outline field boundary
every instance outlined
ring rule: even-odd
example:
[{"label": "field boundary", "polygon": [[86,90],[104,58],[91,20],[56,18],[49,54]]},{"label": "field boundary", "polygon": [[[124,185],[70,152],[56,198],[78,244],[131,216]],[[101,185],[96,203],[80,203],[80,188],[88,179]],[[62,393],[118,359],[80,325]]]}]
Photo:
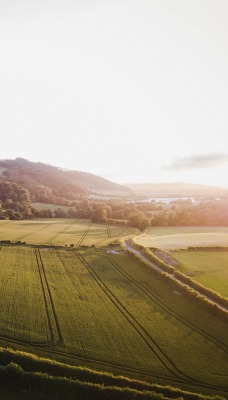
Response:
[{"label": "field boundary", "polygon": [[[23,352],[1,347],[0,352],[2,362],[0,368],[3,371],[7,371],[12,362],[21,367],[24,371],[24,373],[33,373],[37,371],[51,375],[53,378],[61,376],[67,379],[79,380],[81,381],[102,384],[106,387],[111,386],[124,388],[128,387],[137,390],[150,391],[154,390],[155,393],[161,393],[165,396],[171,396],[171,398],[178,396],[186,400],[193,399],[191,400],[204,399],[214,399],[209,395],[202,395],[199,393],[186,391],[186,390],[174,388],[166,385],[164,386],[140,380],[112,374],[113,373],[99,372],[88,368],[84,368],[80,366],[73,366],[64,363]],[[224,397],[216,396],[220,399],[224,399]]]},{"label": "field boundary", "polygon": [[142,254],[147,257],[150,261],[154,262],[165,272],[170,273],[173,277],[178,279],[181,283],[188,284],[192,288],[199,292],[202,295],[208,297],[210,301],[212,301],[216,304],[228,311],[228,299],[222,296],[218,293],[207,287],[202,285],[176,269],[173,265],[172,267],[158,256],[154,254],[154,251],[159,251],[159,249],[155,248],[152,251],[148,248],[143,248]]},{"label": "field boundary", "polygon": [[[41,249],[36,249],[35,252],[36,252],[37,262],[38,266],[40,270],[40,274],[43,283],[45,283],[46,291],[45,292],[45,288],[43,292],[45,296],[45,294],[47,290],[48,296],[48,302],[45,302],[45,305],[47,305],[46,312],[48,316],[48,321],[51,331],[50,329],[51,335],[51,344],[54,344],[60,346],[63,344],[63,337],[61,333],[60,327],[53,299],[50,287],[48,281],[45,269],[41,255],[40,250]],[[49,312],[48,303],[50,304],[51,312],[53,316],[53,318],[51,318],[51,316]],[[57,333],[57,340],[55,343],[54,337]],[[53,327],[52,320],[54,320],[54,329]],[[54,332],[55,330],[55,334],[54,336]],[[42,289],[44,286],[43,284]]]},{"label": "field boundary", "polygon": [[[78,253],[78,252],[74,251],[79,260],[80,260],[91,275],[106,295],[118,309],[121,313],[128,321],[133,327],[141,337],[150,349],[156,356],[158,359],[167,370],[176,377],[179,378],[181,377],[176,373],[178,372],[182,376],[183,374],[167,356],[160,347],[146,330],[127,309],[121,302],[112,292],[88,263],[83,256]],[[148,338],[157,349],[156,351],[153,346],[149,343]],[[162,355],[162,356],[158,354],[159,351]],[[173,372],[171,368],[175,369]],[[186,378],[189,380],[189,377]]]},{"label": "field boundary", "polygon": [[194,300],[202,305],[206,306],[209,310],[215,314],[220,316],[226,321],[228,321],[228,308],[227,308],[211,299],[195,289],[188,284],[184,283],[173,274],[168,273],[163,270],[160,266],[158,267],[155,262],[153,262],[144,255],[139,251],[134,249],[130,244],[129,241],[125,241],[124,246],[136,259],[141,260],[143,264],[146,264],[169,281],[172,285],[180,290],[185,294],[191,296]]},{"label": "field boundary", "polygon": [[[88,259],[87,253],[83,253],[83,248],[79,249],[68,248],[61,246],[28,246],[33,247],[34,261],[36,256],[36,262],[34,266],[36,270],[37,283],[41,282],[41,287],[39,287],[39,299],[41,299],[43,311],[43,325],[45,333],[42,337],[43,342],[34,342],[15,340],[8,338],[9,343],[14,343],[20,347],[24,346],[29,347],[30,351],[37,349],[37,353],[42,352],[61,358],[71,359],[72,364],[75,361],[99,366],[105,366],[110,369],[116,369],[129,372],[147,377],[155,377],[168,382],[175,382],[180,385],[198,388],[216,390],[226,392],[228,388],[224,387],[225,381],[221,387],[217,386],[216,379],[210,383],[210,379],[206,377],[195,377],[203,381],[196,380],[189,375],[185,375],[184,372],[191,374],[185,367],[181,368],[182,362],[180,365],[173,352],[171,356],[174,360],[175,364],[169,365],[174,362],[169,357],[169,349],[162,345],[162,342],[153,338],[153,330],[147,324],[146,320],[142,319],[131,307],[122,295],[122,291],[120,294],[112,286],[111,281],[106,281],[106,276],[102,272],[102,265],[97,271],[97,267],[100,265],[98,261]],[[96,282],[92,281],[92,285],[98,284],[105,294],[126,319],[125,323],[120,322],[124,325],[128,321],[137,333],[147,345],[149,344],[151,350],[155,355],[165,368],[160,374],[149,370],[149,363],[140,365],[144,370],[139,368],[129,360],[129,367],[124,365],[124,359],[122,364],[122,359],[118,360],[116,364],[112,363],[112,359],[108,356],[104,357],[98,353],[97,354],[89,353],[87,357],[80,356],[81,350],[77,356],[77,351],[70,347],[64,346],[63,337],[61,332],[61,327],[59,323],[57,310],[60,318],[60,310],[57,306],[55,287],[54,273],[52,266],[54,267],[55,263],[51,261],[49,269],[49,258],[47,250],[41,250],[46,247],[61,249],[61,254],[63,254],[62,250],[66,252],[73,254],[77,253],[78,258],[91,275]],[[181,317],[177,314],[173,315],[176,312],[167,306],[156,300],[154,295],[144,285],[139,282],[121,267],[122,263],[119,259],[120,256],[105,255],[107,248],[102,251],[98,249],[100,256],[108,261],[108,267],[112,270],[111,264],[115,268],[147,295],[151,300],[164,310],[175,318]],[[214,337],[211,338],[207,337],[205,338],[224,350],[219,344],[214,342]],[[201,330],[201,332],[197,331],[192,323],[191,329],[204,336],[205,332]],[[149,347],[145,352],[146,357],[150,357]],[[189,327],[190,322],[181,320],[181,322]],[[7,343],[7,337],[0,336]],[[176,364],[179,370],[175,371]],[[42,291],[44,300],[42,301]],[[61,316],[60,323],[63,321]],[[47,338],[48,342],[43,341]],[[46,310],[46,319],[45,316],[45,308]],[[72,258],[72,262],[76,265]],[[63,330],[65,325],[62,325]],[[116,314],[114,309],[114,315]],[[164,370],[164,376],[162,374]],[[129,257],[129,262],[131,262]]]},{"label": "field boundary", "polygon": [[145,286],[139,282],[133,277],[125,271],[123,269],[118,263],[109,256],[105,256],[105,258],[109,260],[113,266],[115,268],[128,279],[131,281],[147,295],[155,304],[177,320],[193,330],[197,333],[205,338],[214,344],[226,353],[228,353],[228,346],[227,346],[223,343],[217,339],[215,337],[204,331],[183,317],[164,303],[162,302],[160,298],[153,293]]},{"label": "field boundary", "polygon": [[[79,254],[79,258],[81,257],[85,266],[92,276],[95,275],[95,279],[98,284],[119,310],[131,324],[136,330],[144,340],[145,342],[152,351],[169,372],[173,374],[176,378],[181,379],[183,383],[189,384],[189,383],[193,384],[197,386],[214,389],[221,389],[221,388],[208,382],[203,382],[189,376],[180,370],[166,353],[162,349],[156,342],[147,330],[142,325],[132,314],[112,292],[88,263],[84,258],[84,257]],[[148,343],[148,339],[151,341],[156,348],[156,351],[150,343]],[[158,353],[159,351],[166,361],[166,363],[164,361]],[[228,391],[228,388],[222,386],[222,390]],[[143,337],[141,332],[137,331],[139,327],[143,333]],[[171,366],[175,371],[169,370]],[[73,251],[77,254],[78,252]],[[104,290],[102,286],[104,286]]]}]

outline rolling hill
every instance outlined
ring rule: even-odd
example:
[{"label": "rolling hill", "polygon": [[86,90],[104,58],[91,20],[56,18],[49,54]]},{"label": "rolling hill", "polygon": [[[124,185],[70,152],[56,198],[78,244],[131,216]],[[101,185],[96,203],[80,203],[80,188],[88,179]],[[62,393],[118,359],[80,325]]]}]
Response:
[{"label": "rolling hill", "polygon": [[0,175],[1,179],[16,183],[26,189],[30,194],[32,201],[58,203],[60,199],[74,200],[82,196],[94,193],[125,196],[131,193],[130,189],[118,184],[109,181],[101,177],[89,173],[78,171],[72,171],[41,163],[31,162],[22,158],[17,158],[14,160],[0,160]]}]

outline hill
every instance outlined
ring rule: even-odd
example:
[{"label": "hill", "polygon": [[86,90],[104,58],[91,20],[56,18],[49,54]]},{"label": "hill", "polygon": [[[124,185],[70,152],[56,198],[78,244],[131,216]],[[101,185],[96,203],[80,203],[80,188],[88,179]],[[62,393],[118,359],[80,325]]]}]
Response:
[{"label": "hill", "polygon": [[26,189],[30,194],[32,201],[39,202],[47,202],[59,204],[63,204],[63,199],[74,200],[91,193],[96,193],[114,195],[126,195],[131,193],[130,189],[118,184],[114,183],[95,175],[79,171],[72,171],[41,163],[31,162],[22,158],[17,158],[14,160],[0,160],[0,169],[1,179],[16,183]]},{"label": "hill", "polygon": [[179,182],[172,183],[130,183],[125,185],[134,192],[134,194],[138,195],[156,197],[181,197],[192,196],[196,197],[207,196],[216,196],[223,195],[228,193],[228,189],[223,188],[219,187],[210,186],[199,184]]}]

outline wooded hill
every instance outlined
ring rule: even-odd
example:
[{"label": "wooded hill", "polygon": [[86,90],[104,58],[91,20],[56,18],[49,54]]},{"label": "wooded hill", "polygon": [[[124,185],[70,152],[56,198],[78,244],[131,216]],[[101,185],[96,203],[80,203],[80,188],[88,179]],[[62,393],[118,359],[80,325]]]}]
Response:
[{"label": "wooded hill", "polygon": [[114,183],[95,175],[79,171],[71,171],[38,162],[39,163],[31,162],[21,158],[17,158],[14,160],[0,160],[0,176],[1,180],[6,180],[17,184],[21,186],[29,192],[32,201],[37,202],[41,202],[57,204],[64,204],[64,200],[75,200],[89,194],[98,192],[113,195],[128,195],[131,193],[130,189],[118,184]]}]

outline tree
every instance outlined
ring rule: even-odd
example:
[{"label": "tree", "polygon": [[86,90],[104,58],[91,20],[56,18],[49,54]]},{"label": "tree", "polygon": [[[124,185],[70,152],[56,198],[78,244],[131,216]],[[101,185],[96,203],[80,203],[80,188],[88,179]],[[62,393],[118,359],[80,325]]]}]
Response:
[{"label": "tree", "polygon": [[141,231],[142,231],[144,230],[150,226],[150,219],[148,218],[142,218],[139,223],[139,226],[138,226]]},{"label": "tree", "polygon": [[104,222],[107,218],[107,212],[103,207],[99,207],[95,209],[92,213],[91,217],[92,221],[97,222]]},{"label": "tree", "polygon": [[57,218],[65,218],[67,215],[66,211],[61,208],[57,208],[54,212],[54,216]]}]

